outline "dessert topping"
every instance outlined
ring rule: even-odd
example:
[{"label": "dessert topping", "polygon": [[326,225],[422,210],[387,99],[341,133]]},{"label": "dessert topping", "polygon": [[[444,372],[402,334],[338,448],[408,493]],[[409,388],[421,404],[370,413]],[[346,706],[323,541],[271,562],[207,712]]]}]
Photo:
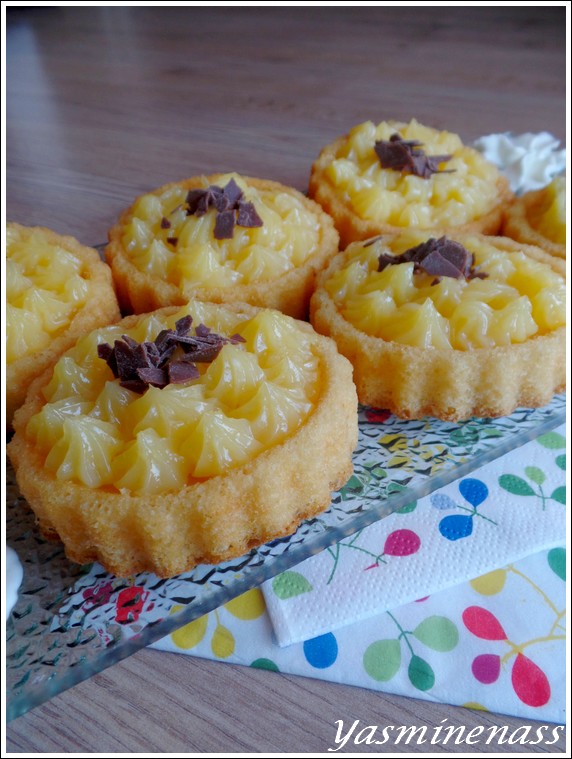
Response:
[{"label": "dessert topping", "polygon": [[[98,344],[98,356],[106,362],[122,386],[138,393],[144,393],[150,385],[162,388],[171,383],[179,384],[198,377],[199,373],[196,362],[212,362],[226,343],[244,342],[244,338],[237,334],[229,338],[219,335],[203,324],[199,324],[195,329],[195,335],[189,334],[193,318],[189,315],[178,320],[175,325],[175,330],[169,329],[162,330],[154,341],[139,343],[127,335],[123,335],[121,340],[115,340],[113,347],[107,343]],[[183,349],[176,353],[177,348]]]},{"label": "dessert topping", "polygon": [[191,189],[186,196],[187,215],[203,216],[212,207],[216,209],[217,214],[215,222],[214,235],[216,239],[228,239],[233,237],[235,224],[244,227],[261,227],[263,223],[252,202],[243,200],[243,192],[234,179],[230,179],[226,186],[222,188],[214,184],[205,189]]},{"label": "dessert topping", "polygon": [[432,238],[396,256],[392,256],[382,252],[378,259],[378,272],[382,271],[389,265],[414,262],[414,272],[422,271],[437,278],[431,284],[437,284],[443,276],[468,279],[478,278],[482,279],[488,277],[486,273],[477,271],[474,265],[474,255],[459,243],[444,236],[438,239]]},{"label": "dessert topping", "polygon": [[442,170],[438,168],[439,164],[450,160],[453,155],[440,155],[428,156],[421,148],[422,143],[416,140],[406,141],[398,133],[394,133],[388,141],[384,140],[375,141],[374,149],[380,161],[382,168],[394,169],[405,173],[409,173],[426,179],[435,173],[451,173],[454,169]]}]

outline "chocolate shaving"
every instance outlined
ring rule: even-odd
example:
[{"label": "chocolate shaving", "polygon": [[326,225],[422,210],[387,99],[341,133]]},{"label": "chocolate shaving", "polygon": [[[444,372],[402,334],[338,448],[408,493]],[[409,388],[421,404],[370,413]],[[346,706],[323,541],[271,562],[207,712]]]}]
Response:
[{"label": "chocolate shaving", "polygon": [[162,229],[168,229],[171,227],[171,223],[169,219],[163,216],[161,220],[161,221],[160,225]]},{"label": "chocolate shaving", "polygon": [[430,156],[426,155],[422,148],[422,143],[416,140],[406,141],[396,132],[390,137],[389,141],[381,140],[375,142],[374,149],[380,161],[382,168],[392,169],[422,177],[426,179],[437,173],[449,173],[455,170],[439,170],[439,164],[450,160],[453,155],[438,155]]},{"label": "chocolate shaving", "polygon": [[178,237],[167,237],[167,242],[168,242],[174,246],[176,246],[178,242]]},{"label": "chocolate shaving", "polygon": [[98,356],[106,362],[122,386],[140,394],[144,393],[150,385],[161,388],[169,384],[180,384],[196,378],[200,375],[196,362],[211,363],[226,343],[236,344],[245,340],[239,335],[233,335],[230,339],[213,332],[202,323],[195,328],[195,335],[189,335],[192,323],[192,316],[188,315],[176,321],[175,328],[161,330],[154,341],[139,343],[127,335],[123,335],[121,340],[115,340],[113,347],[107,343],[98,344]]},{"label": "chocolate shaving", "polygon": [[223,189],[217,185],[212,185],[205,189],[190,189],[186,197],[187,215],[203,216],[210,208],[214,208],[217,214],[215,222],[214,235],[215,239],[229,239],[233,237],[235,225],[252,228],[262,226],[263,222],[252,202],[242,200],[243,192],[232,177]]},{"label": "chocolate shaving", "polygon": [[214,235],[216,239],[232,239],[234,231],[235,221],[235,214],[233,210],[227,210],[217,213],[214,230]]},{"label": "chocolate shaving", "polygon": [[259,227],[263,225],[263,221],[258,214],[252,202],[239,202],[238,204],[237,225],[244,227]]},{"label": "chocolate shaving", "polygon": [[200,372],[194,363],[182,360],[171,362],[168,367],[168,372],[169,382],[175,384],[180,384],[190,380],[198,378],[200,376]]},{"label": "chocolate shaving", "polygon": [[397,256],[392,256],[382,252],[378,259],[378,272],[382,271],[389,265],[411,262],[414,262],[414,273],[422,271],[436,278],[430,283],[435,286],[443,276],[452,277],[457,279],[464,278],[468,280],[476,278],[484,279],[489,275],[478,271],[474,264],[474,255],[459,243],[444,236],[438,239],[431,238],[415,247],[409,249]]}]

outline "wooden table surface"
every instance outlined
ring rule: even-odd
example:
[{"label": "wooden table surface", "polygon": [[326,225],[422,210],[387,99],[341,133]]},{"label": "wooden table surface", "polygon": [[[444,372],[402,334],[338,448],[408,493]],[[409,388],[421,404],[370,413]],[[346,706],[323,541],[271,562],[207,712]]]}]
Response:
[{"label": "wooden table surface", "polygon": [[[459,133],[467,142],[484,133],[549,131],[565,139],[565,7],[170,7],[7,7],[7,218],[27,225],[44,225],[93,245],[104,242],[107,230],[136,194],[187,176],[228,170],[277,180],[306,191],[310,165],[322,146],[363,120],[410,119]],[[411,724],[507,725],[514,729],[528,721],[386,695],[353,687],[261,671],[145,649],[8,724],[6,745],[9,752],[132,752],[317,753],[334,745],[335,721],[360,719],[363,725]],[[536,752],[564,752],[564,736],[557,745],[533,747]],[[466,745],[434,747],[443,752],[466,751]],[[474,752],[499,751],[496,745],[476,745]],[[501,747],[506,752],[523,750],[517,743]],[[412,747],[401,744],[390,750],[411,753]],[[371,752],[372,747],[363,744],[350,750]]]}]

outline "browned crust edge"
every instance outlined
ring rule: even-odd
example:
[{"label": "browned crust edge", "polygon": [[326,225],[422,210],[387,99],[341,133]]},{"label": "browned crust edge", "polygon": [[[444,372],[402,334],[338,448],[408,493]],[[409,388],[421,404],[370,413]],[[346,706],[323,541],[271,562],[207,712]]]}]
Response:
[{"label": "browned crust edge", "polygon": [[[310,334],[322,367],[320,397],[310,417],[292,436],[241,467],[219,476],[185,486],[181,491],[152,497],[131,495],[59,481],[43,467],[43,458],[25,434],[27,422],[43,405],[41,390],[49,378],[47,373],[34,382],[26,403],[17,413],[14,421],[16,433],[8,448],[21,491],[35,512],[38,523],[45,537],[62,540],[69,559],[81,563],[97,560],[109,571],[119,576],[126,576],[139,571],[151,571],[162,577],[177,575],[200,563],[215,563],[241,555],[251,548],[274,538],[292,533],[300,522],[325,510],[331,502],[331,493],[345,483],[353,471],[352,454],[357,442],[357,400],[350,363],[338,353],[334,342],[314,332],[309,324],[299,323]],[[254,314],[258,309],[237,305],[232,310]],[[139,317],[133,316],[124,320],[126,328],[134,324]]]},{"label": "browned crust edge", "polygon": [[[295,268],[275,279],[223,287],[206,287],[199,284],[183,293],[176,285],[142,272],[134,266],[125,251],[121,242],[121,230],[131,217],[133,208],[139,199],[135,200],[131,207],[122,213],[118,222],[108,233],[109,243],[106,249],[106,258],[111,267],[121,306],[127,312],[142,313],[170,305],[181,305],[191,299],[221,303],[243,302],[260,307],[274,308],[295,318],[303,319],[307,317],[309,300],[314,288],[316,274],[338,250],[339,237],[332,220],[319,205],[295,189],[270,180],[241,176],[244,181],[258,190],[288,193],[298,199],[319,221],[319,245],[314,254],[301,266]],[[206,177],[198,176],[167,184],[147,194],[159,195],[171,187],[180,186],[187,190],[204,186],[205,179],[212,185],[225,175],[218,173]]]},{"label": "browned crust edge", "polygon": [[47,368],[52,366],[62,353],[74,344],[80,336],[98,327],[117,321],[120,317],[118,302],[115,293],[110,269],[106,263],[102,261],[96,250],[83,245],[72,236],[64,236],[44,227],[28,227],[9,221],[7,228],[15,229],[21,234],[29,234],[35,231],[43,232],[50,244],[59,245],[80,258],[86,267],[90,279],[94,286],[94,291],[84,306],[75,314],[65,332],[56,336],[44,350],[20,358],[6,367],[6,416],[7,426],[11,427],[14,414],[17,408],[23,404],[31,381],[45,372]]},{"label": "browned crust edge", "polygon": [[[340,236],[340,248],[344,249],[352,242],[368,239],[379,234],[397,234],[405,229],[360,218],[331,183],[325,172],[326,168],[334,159],[338,150],[348,137],[342,136],[323,148],[312,167],[309,183],[309,196],[318,202],[333,219]],[[432,227],[437,233],[452,235],[474,233],[493,235],[498,234],[502,222],[503,208],[512,200],[513,196],[508,180],[500,174],[497,184],[498,202],[487,214],[471,222],[454,227]],[[395,122],[396,129],[404,125],[400,123]]]},{"label": "browned crust edge", "polygon": [[545,187],[541,189],[529,192],[518,198],[506,207],[503,214],[502,234],[522,243],[539,247],[551,255],[561,258],[566,258],[566,246],[549,240],[531,225],[529,219],[537,207],[543,204],[546,198]]},{"label": "browned crust edge", "polygon": [[[566,384],[566,328],[562,327],[550,334],[533,338],[521,344],[468,351],[417,348],[366,335],[343,318],[324,287],[326,280],[346,262],[347,253],[340,253],[318,277],[317,289],[311,301],[310,318],[316,331],[334,338],[341,353],[347,357],[354,367],[354,377],[360,402],[366,405],[387,409],[399,416],[408,419],[431,416],[451,421],[457,421],[473,417],[495,417],[508,415],[519,407],[539,407],[548,404],[556,392],[564,391]],[[566,276],[564,263],[535,247],[525,246],[507,238],[487,237],[488,242],[507,252],[523,251],[527,255],[548,265],[562,276]],[[455,235],[455,239],[463,242],[463,236]]]}]

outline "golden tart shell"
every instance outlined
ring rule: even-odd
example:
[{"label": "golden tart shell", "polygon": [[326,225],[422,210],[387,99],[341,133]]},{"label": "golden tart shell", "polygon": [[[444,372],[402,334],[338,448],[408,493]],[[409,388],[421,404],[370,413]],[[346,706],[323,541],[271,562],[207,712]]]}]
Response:
[{"label": "golden tart shell", "polygon": [[[323,148],[312,167],[309,183],[309,196],[318,202],[332,218],[340,236],[340,249],[344,249],[354,241],[366,240],[380,234],[399,234],[404,228],[360,217],[327,177],[326,170],[335,158],[348,137],[342,136]],[[435,230],[435,236],[443,234],[455,235],[469,233],[477,233],[495,235],[500,231],[503,215],[503,208],[513,197],[508,180],[500,174],[497,180],[497,204],[486,213],[478,218],[464,224],[455,226],[436,225],[430,228]],[[404,126],[401,122],[388,122],[394,124],[396,130]]]},{"label": "golden tart shell", "polygon": [[[314,288],[316,274],[338,250],[339,237],[331,219],[318,204],[292,188],[270,180],[241,176],[244,182],[258,190],[292,195],[312,214],[317,218],[319,226],[319,240],[317,248],[302,265],[295,267],[273,279],[241,283],[228,287],[214,287],[198,283],[183,290],[173,283],[141,271],[133,264],[122,243],[122,230],[132,217],[133,209],[139,199],[121,215],[118,222],[109,232],[109,243],[106,249],[107,260],[111,267],[120,303],[124,311],[130,313],[141,313],[172,305],[181,305],[192,299],[221,303],[241,302],[260,307],[273,308],[293,317],[303,319],[307,317],[309,301]],[[218,173],[206,177],[198,176],[165,185],[153,191],[153,195],[160,195],[171,188],[180,187],[185,190],[205,188],[205,178],[209,185],[215,184],[226,175]]]},{"label": "golden tart shell", "polygon": [[[17,412],[14,423],[16,433],[7,450],[15,469],[20,490],[34,511],[42,534],[48,539],[63,541],[68,558],[79,563],[98,561],[109,571],[119,576],[126,576],[141,571],[150,571],[162,577],[174,576],[201,563],[216,563],[242,555],[250,549],[273,539],[291,534],[303,520],[316,516],[330,506],[331,493],[343,485],[353,471],[352,454],[357,442],[357,401],[350,363],[339,354],[333,341],[314,332],[309,324],[300,322],[299,326],[310,338],[320,362],[320,391],[313,409],[303,424],[288,438],[256,456],[244,465],[215,476],[186,485],[179,491],[153,495],[137,495],[105,488],[94,489],[72,482],[59,480],[43,466],[43,457],[25,432],[28,422],[43,406],[42,389],[51,378],[51,369],[34,382],[25,405]],[[259,310],[239,303],[225,308],[254,315]],[[129,316],[120,323],[128,329],[137,323],[139,316]],[[167,315],[179,309],[167,308],[162,311]]]},{"label": "golden tart shell", "polygon": [[555,257],[566,258],[566,245],[549,239],[533,226],[530,221],[545,205],[546,193],[545,187],[529,192],[517,198],[505,209],[503,217],[502,234],[522,243],[539,247]]},{"label": "golden tart shell", "polygon": [[71,236],[64,236],[44,227],[26,227],[19,224],[10,222],[6,228],[24,236],[37,232],[41,234],[49,245],[59,246],[71,253],[81,261],[84,269],[84,278],[90,279],[91,293],[87,301],[74,315],[64,331],[55,335],[44,349],[21,357],[6,366],[6,411],[7,427],[11,426],[14,413],[25,401],[27,391],[33,379],[44,373],[47,368],[52,366],[62,353],[74,344],[80,336],[98,327],[118,321],[120,317],[119,307],[113,286],[111,272],[107,264],[103,262],[95,249],[84,246]]},{"label": "golden tart shell", "polygon": [[[324,285],[335,272],[343,267],[348,258],[347,251],[339,254],[319,276],[316,290],[310,303],[310,320],[317,331],[334,339],[340,352],[352,362],[359,401],[365,405],[389,410],[401,418],[414,419],[430,416],[450,421],[459,421],[474,417],[498,417],[511,414],[517,407],[540,407],[549,403],[555,394],[566,389],[566,326],[560,327],[550,333],[530,338],[523,343],[468,350],[425,348],[385,340],[364,333],[343,317]],[[487,239],[504,252],[520,252],[545,264],[565,278],[565,264],[533,246],[525,246],[507,238],[492,237]],[[455,234],[455,240],[463,243],[463,237]]]}]

